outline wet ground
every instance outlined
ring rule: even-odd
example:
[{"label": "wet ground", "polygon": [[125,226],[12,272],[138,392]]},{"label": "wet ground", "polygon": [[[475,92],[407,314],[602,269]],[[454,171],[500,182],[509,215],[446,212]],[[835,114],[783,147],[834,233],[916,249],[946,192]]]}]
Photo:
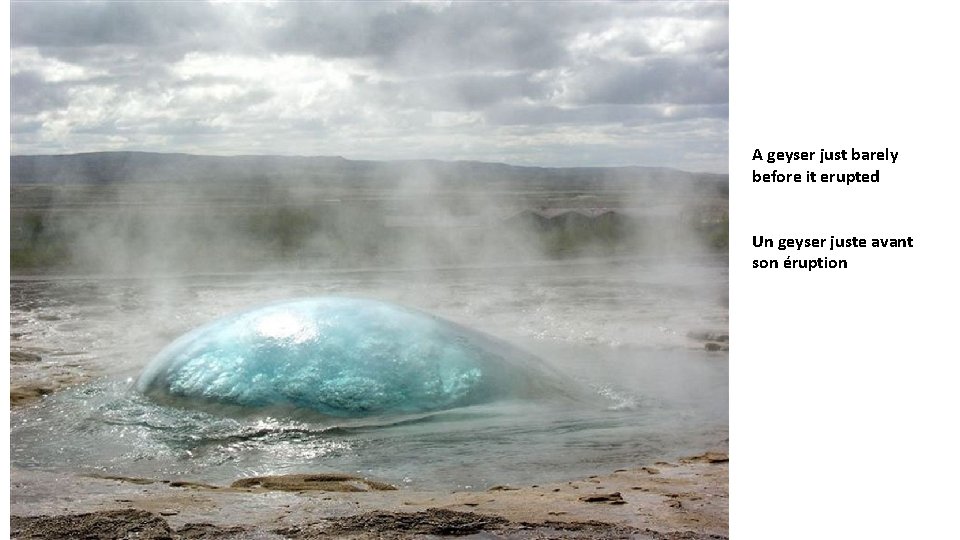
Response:
[{"label": "wet ground", "polygon": [[[12,538],[234,538],[238,539],[377,538],[426,538],[438,536],[467,536],[473,538],[570,538],[711,539],[727,538],[727,454],[718,451],[690,458],[561,483],[530,486],[495,486],[485,491],[443,492],[383,489],[383,485],[344,490],[335,486],[304,486],[304,490],[272,489],[269,483],[220,486],[173,483],[141,478],[75,478],[61,484],[59,512],[37,512],[40,507],[24,502],[13,504]],[[21,478],[15,474],[12,488],[33,491],[28,484],[52,480],[35,476]],[[273,487],[291,484],[277,477]],[[73,491],[83,492],[83,498],[71,498]]]}]

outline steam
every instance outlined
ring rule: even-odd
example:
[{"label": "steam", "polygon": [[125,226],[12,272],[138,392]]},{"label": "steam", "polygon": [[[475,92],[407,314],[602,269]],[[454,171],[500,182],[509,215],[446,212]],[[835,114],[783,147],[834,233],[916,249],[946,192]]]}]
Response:
[{"label": "steam", "polygon": [[[118,276],[175,276],[201,273],[276,272],[333,269],[422,269],[517,266],[594,257],[631,257],[706,253],[723,249],[722,241],[711,244],[711,235],[721,236],[725,209],[725,182],[718,180],[691,181],[678,173],[594,169],[582,174],[573,169],[508,170],[504,179],[490,178],[489,168],[432,162],[389,162],[375,165],[373,180],[350,176],[350,169],[336,179],[299,173],[294,179],[285,164],[261,178],[230,178],[229,172],[211,174],[188,166],[175,171],[176,177],[145,181],[137,177],[151,172],[142,166],[123,168],[107,182],[75,172],[69,183],[37,184],[14,189],[14,233],[25,247],[42,250],[61,249],[62,257],[45,264],[66,272]],[[28,200],[30,194],[42,194],[41,200]],[[480,178],[459,178],[472,173]],[[575,177],[564,183],[563,175]]]},{"label": "steam", "polygon": [[[13,188],[12,245],[14,253],[30,252],[43,264],[13,264],[13,276],[36,273],[129,280],[139,284],[143,311],[124,311],[125,297],[113,297],[128,326],[144,329],[131,333],[129,348],[143,350],[131,362],[141,366],[169,340],[199,324],[256,304],[300,296],[359,295],[416,307],[506,339],[635,346],[652,343],[699,347],[685,336],[692,331],[726,332],[726,263],[702,264],[725,256],[726,179],[657,169],[528,169],[489,164],[429,162],[352,162],[340,159],[326,168],[274,158],[221,158],[219,167],[161,165],[181,158],[153,155],[162,164],[142,165],[143,155],[122,153],[92,176],[82,174],[83,168],[48,169],[33,167],[33,175],[17,172]],[[650,314],[649,298],[674,298],[706,309],[677,309],[668,319]],[[225,279],[234,286],[221,290],[195,285]],[[580,312],[589,307],[603,308],[595,316],[583,318]]]}]

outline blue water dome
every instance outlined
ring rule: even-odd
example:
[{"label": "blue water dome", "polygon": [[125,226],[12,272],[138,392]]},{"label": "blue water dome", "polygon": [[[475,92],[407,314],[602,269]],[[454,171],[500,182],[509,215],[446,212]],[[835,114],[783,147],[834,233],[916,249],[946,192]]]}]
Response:
[{"label": "blue water dome", "polygon": [[387,413],[410,413],[432,411],[508,398],[541,394],[557,382],[537,358],[496,339],[425,313],[384,302],[364,299],[325,297],[299,300],[270,305],[228,316],[185,334],[160,352],[139,377],[136,389],[151,397],[183,403],[236,406],[247,408],[282,408],[305,409],[326,415],[348,417]]}]

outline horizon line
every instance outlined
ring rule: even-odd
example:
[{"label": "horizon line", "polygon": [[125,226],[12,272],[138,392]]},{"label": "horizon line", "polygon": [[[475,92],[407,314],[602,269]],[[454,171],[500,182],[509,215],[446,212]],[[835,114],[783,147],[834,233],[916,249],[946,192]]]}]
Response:
[{"label": "horizon line", "polygon": [[292,154],[201,154],[186,152],[168,152],[145,150],[100,150],[80,152],[55,154],[10,154],[10,158],[31,157],[63,157],[102,154],[147,154],[171,156],[175,155],[210,158],[281,158],[304,159],[338,159],[351,162],[403,163],[408,162],[473,163],[489,165],[501,165],[510,167],[534,169],[622,169],[631,168],[656,169],[683,172],[693,174],[707,174],[725,176],[729,176],[729,172],[698,171],[682,169],[674,167],[650,165],[586,165],[566,166],[544,165],[522,165],[498,161],[487,161],[472,159],[460,159],[448,160],[436,158],[373,159],[358,159],[345,157],[341,155],[319,154],[314,155]]}]

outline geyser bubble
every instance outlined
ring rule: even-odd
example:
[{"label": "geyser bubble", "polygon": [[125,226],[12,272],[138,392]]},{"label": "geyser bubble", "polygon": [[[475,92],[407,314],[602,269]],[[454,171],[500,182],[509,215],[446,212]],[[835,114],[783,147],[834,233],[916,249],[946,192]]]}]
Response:
[{"label": "geyser bubble", "polygon": [[281,407],[310,410],[331,416],[360,416],[372,414],[426,412],[506,398],[563,393],[559,379],[534,357],[493,338],[421,312],[378,301],[346,298],[314,298],[275,304],[228,316],[185,334],[160,352],[139,377],[136,389],[152,397],[179,402],[261,408]]}]

